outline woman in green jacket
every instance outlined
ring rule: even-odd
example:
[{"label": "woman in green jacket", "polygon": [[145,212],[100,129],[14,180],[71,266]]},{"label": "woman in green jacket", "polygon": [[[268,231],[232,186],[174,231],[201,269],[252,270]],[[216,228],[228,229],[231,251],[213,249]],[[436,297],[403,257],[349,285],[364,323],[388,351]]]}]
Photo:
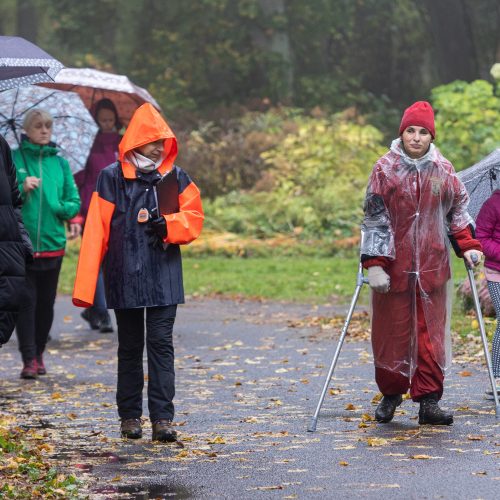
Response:
[{"label": "woman in green jacket", "polygon": [[[26,271],[26,284],[16,328],[23,365],[20,378],[33,379],[46,373],[43,359],[43,355],[54,316],[54,305],[59,274],[66,243],[66,232],[65,223],[77,215],[80,207],[80,198],[67,160],[58,155],[59,149],[51,142],[52,128],[52,116],[42,109],[34,109],[26,114],[23,125],[26,136],[22,137],[21,147],[13,152],[19,186],[23,199],[22,216],[34,248],[34,262],[28,265]],[[70,223],[70,238],[78,236],[81,230],[80,223]]]}]

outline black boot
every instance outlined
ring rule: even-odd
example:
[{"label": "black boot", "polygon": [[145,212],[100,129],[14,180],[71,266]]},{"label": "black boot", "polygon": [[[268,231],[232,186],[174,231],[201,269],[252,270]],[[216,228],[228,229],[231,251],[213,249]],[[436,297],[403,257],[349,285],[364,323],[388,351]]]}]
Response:
[{"label": "black boot", "polygon": [[88,322],[90,327],[92,330],[96,330],[100,328],[100,319],[96,313],[96,312],[93,307],[90,307],[86,309],[80,314],[83,319]]},{"label": "black boot", "polygon": [[402,396],[398,394],[399,395],[393,395],[385,396],[384,395],[375,412],[375,417],[378,422],[383,423],[388,423],[393,419],[396,408],[402,403]]},{"label": "black boot", "polygon": [[420,425],[426,424],[433,425],[451,425],[453,422],[453,416],[451,413],[443,411],[438,404],[438,397],[434,392],[425,396],[420,400],[419,421]]},{"label": "black boot", "polygon": [[107,310],[105,310],[101,315],[100,326],[99,331],[100,329],[100,333],[109,333],[113,332],[113,328],[110,315],[109,314]]}]

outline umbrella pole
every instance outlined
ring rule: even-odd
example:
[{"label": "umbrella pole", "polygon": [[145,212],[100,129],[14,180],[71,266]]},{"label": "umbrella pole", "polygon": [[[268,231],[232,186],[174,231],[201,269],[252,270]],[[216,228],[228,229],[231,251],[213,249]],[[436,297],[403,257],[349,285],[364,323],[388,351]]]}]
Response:
[{"label": "umbrella pole", "polygon": [[357,275],[356,286],[350,305],[348,313],[341,333],[335,353],[332,361],[314,414],[307,429],[308,432],[315,432],[320,411],[323,403],[332,377],[337,363],[338,359],[352,316],[354,310],[362,287],[364,283],[368,283],[368,278],[363,277],[363,271],[361,262],[360,261]]},{"label": "umbrella pole", "polygon": [[465,260],[465,265],[469,279],[474,302],[475,311],[479,325],[483,346],[484,352],[494,400],[495,404],[495,409],[496,419],[500,418],[500,408],[498,394],[496,388],[495,380],[493,372],[491,359],[489,351],[488,342],[483,319],[480,304],[479,298],[475,282],[474,271]]}]

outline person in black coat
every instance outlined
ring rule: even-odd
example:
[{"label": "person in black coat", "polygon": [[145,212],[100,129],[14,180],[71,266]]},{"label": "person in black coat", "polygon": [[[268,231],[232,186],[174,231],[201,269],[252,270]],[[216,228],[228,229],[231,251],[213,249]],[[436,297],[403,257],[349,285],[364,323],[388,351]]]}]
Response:
[{"label": "person in black coat", "polygon": [[4,138],[0,135],[0,266],[0,347],[10,339],[16,322],[21,290],[24,288],[25,276],[25,262],[33,260],[33,249],[30,239],[22,221],[21,210],[22,201],[18,187],[15,168],[12,159],[10,148]]}]

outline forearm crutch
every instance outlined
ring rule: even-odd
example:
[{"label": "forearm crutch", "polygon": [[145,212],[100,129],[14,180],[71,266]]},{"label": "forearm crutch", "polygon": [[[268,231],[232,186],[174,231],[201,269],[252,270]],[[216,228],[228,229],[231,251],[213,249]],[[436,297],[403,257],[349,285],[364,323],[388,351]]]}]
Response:
[{"label": "forearm crutch", "polygon": [[353,295],[345,322],[343,327],[341,333],[335,353],[327,376],[314,414],[311,420],[308,428],[308,432],[315,432],[316,430],[317,422],[320,410],[324,401],[331,379],[333,375],[344,340],[346,336],[349,325],[362,287],[364,283],[368,283],[368,278],[365,278],[363,274],[363,270],[361,262],[359,264],[356,282],[356,287]]},{"label": "forearm crutch", "polygon": [[[475,282],[474,272],[471,266],[465,260],[465,266],[467,271],[473,297],[474,305],[477,318],[479,325],[484,351],[488,371],[494,399],[496,418],[500,418],[500,409],[498,395],[493,372],[491,359],[489,351],[488,342],[483,320],[479,298]],[[474,253],[472,257],[473,262],[477,262],[477,257]]]}]

